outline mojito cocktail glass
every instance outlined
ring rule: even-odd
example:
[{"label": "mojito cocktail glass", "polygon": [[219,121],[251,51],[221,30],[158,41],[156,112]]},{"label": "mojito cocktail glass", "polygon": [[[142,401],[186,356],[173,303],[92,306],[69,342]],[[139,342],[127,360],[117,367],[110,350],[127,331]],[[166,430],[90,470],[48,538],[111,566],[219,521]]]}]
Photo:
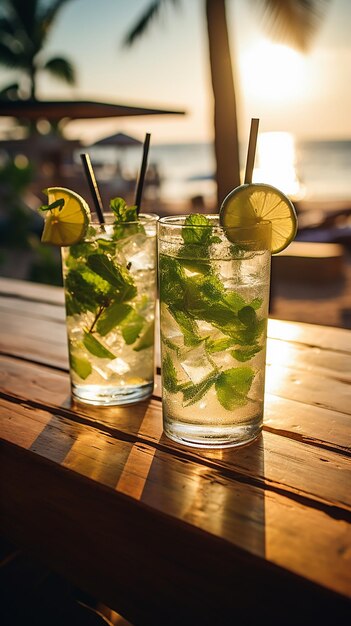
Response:
[{"label": "mojito cocktail glass", "polygon": [[271,224],[265,221],[245,227],[225,229],[220,225],[218,215],[192,215],[160,218],[158,224],[159,278],[163,409],[164,431],[169,438],[190,446],[214,448],[241,445],[255,439],[261,431],[263,417],[267,318],[269,301],[271,246]]},{"label": "mojito cocktail glass", "polygon": [[154,384],[154,323],[156,292],[156,222],[158,216],[140,214],[138,221],[117,223],[112,216],[106,215],[104,225],[91,223],[84,241],[62,249],[62,256],[72,395],[78,400],[95,405],[119,405],[141,400],[151,395]]}]

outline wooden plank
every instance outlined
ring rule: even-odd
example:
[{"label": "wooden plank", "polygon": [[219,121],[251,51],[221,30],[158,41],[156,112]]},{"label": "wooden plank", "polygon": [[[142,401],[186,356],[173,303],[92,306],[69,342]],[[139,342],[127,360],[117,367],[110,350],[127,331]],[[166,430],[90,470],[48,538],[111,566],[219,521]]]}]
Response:
[{"label": "wooden plank", "polygon": [[275,396],[267,392],[265,396],[264,425],[265,430],[283,434],[288,433],[290,437],[294,438],[300,441],[338,450],[349,455],[351,450],[351,439],[350,418],[349,414],[339,413],[322,407]]},{"label": "wooden plank", "polygon": [[0,277],[0,294],[5,295],[13,296],[18,298],[60,305],[64,306],[64,295],[63,288],[44,284],[34,283],[29,281],[15,280],[8,278]]},{"label": "wooden plank", "polygon": [[[339,505],[347,510],[351,510],[351,496],[348,484],[351,479],[350,464],[348,460],[331,449],[321,450],[318,445],[310,446],[287,436],[287,430],[282,429],[283,419],[277,435],[271,426],[260,440],[250,446],[241,449],[213,451],[187,449],[174,443],[162,435],[162,404],[156,400],[139,403],[130,407],[95,407],[76,403],[72,406],[67,376],[40,368],[5,359],[7,372],[3,387],[3,392],[9,400],[16,397],[17,401],[30,403],[36,408],[60,413],[70,419],[84,421],[103,429],[115,437],[123,436],[130,441],[139,441],[170,451],[180,450],[184,456],[212,466],[220,466],[223,470],[255,479],[260,485],[268,485],[272,488],[312,499],[317,503],[332,506]],[[340,429],[340,439],[344,442],[346,432],[351,437],[348,416],[344,416],[340,426],[334,415],[334,420]],[[331,415],[321,412],[325,422],[326,435],[329,435]],[[257,467],[257,455],[264,460],[264,465]],[[291,412],[291,419],[296,421],[296,410]],[[311,443],[315,443],[315,435],[310,434]],[[306,410],[306,424],[309,425],[309,414]],[[280,413],[283,406],[280,402]]]},{"label": "wooden plank", "polygon": [[68,358],[67,339],[64,328],[62,326],[62,332],[58,331],[55,335],[48,335],[45,337],[44,327],[43,330],[44,335],[39,342],[38,337],[26,337],[19,333],[17,334],[8,332],[1,323],[0,328],[0,352],[4,354],[9,354],[26,360],[44,364],[53,367],[68,370]]},{"label": "wooden plank", "polygon": [[60,321],[47,320],[40,317],[33,317],[29,318],[24,315],[13,313],[1,319],[1,332],[2,336],[8,335],[25,340],[27,338],[34,338],[40,343],[46,343],[49,341],[56,344],[64,343],[66,336],[66,326]]},{"label": "wooden plank", "polygon": [[340,352],[325,348],[310,347],[303,344],[295,344],[291,342],[269,338],[267,344],[266,363],[270,365],[286,367],[290,367],[296,370],[306,370],[309,372],[318,372],[331,378],[337,378],[351,384],[351,354],[344,352]]},{"label": "wooden plank", "polygon": [[[342,378],[340,379],[335,377],[331,381],[327,373],[322,375],[318,372],[296,370],[291,367],[285,367],[272,365],[266,368],[266,392],[286,399],[293,400],[311,405],[320,407],[343,413],[348,414],[351,406],[351,385]],[[331,385],[333,390],[331,393]]]},{"label": "wooden plank", "polygon": [[[255,586],[255,600],[272,610],[281,592],[286,600],[296,594],[299,609],[311,610],[312,602],[328,611],[344,610],[346,606],[340,598],[351,595],[351,571],[349,567],[351,548],[350,529],[346,523],[279,494],[228,478],[215,470],[137,444],[138,452],[147,461],[136,463],[129,475],[128,497],[119,488],[127,483],[121,480],[128,456],[135,446],[112,438],[89,427],[70,423],[56,416],[29,415],[27,407],[19,407],[17,417],[25,429],[33,419],[45,423],[44,436],[39,435],[27,453],[16,446],[5,443],[1,449],[6,478],[1,484],[5,502],[1,530],[21,545],[28,544],[71,580],[94,592],[106,603],[124,613],[119,601],[128,603],[126,616],[131,618],[130,589],[133,582],[138,590],[138,606],[156,612],[156,624],[161,602],[176,600],[180,582],[185,589],[190,584],[193,593],[182,595],[177,605],[178,617],[188,611],[199,610],[198,602],[206,588],[212,609],[225,607],[226,618],[233,609],[233,593],[248,598]],[[132,496],[134,479],[137,494]],[[140,481],[145,484],[140,493]],[[339,599],[328,591],[341,595]],[[133,565],[137,557],[138,569]]]},{"label": "wooden plank", "polygon": [[268,319],[268,336],[272,338],[305,345],[312,347],[337,351],[351,353],[351,330],[305,323],[285,321],[282,320]]},{"label": "wooden plank", "polygon": [[12,297],[5,297],[0,295],[0,315],[3,320],[3,316],[10,315],[16,315],[27,318],[27,320],[33,318],[35,319],[50,320],[58,322],[65,323],[65,308],[61,305],[49,304],[42,302],[28,300]]}]

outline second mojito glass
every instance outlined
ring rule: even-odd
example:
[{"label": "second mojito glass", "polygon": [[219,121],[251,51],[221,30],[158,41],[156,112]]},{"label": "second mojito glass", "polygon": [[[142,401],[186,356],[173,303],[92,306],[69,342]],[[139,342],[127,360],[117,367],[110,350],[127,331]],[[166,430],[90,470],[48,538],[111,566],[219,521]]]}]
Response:
[{"label": "second mojito glass", "polygon": [[256,439],[262,428],[264,397],[266,334],[269,298],[271,223],[263,222],[243,228],[222,229],[218,216],[191,215],[161,218],[158,223],[159,274],[163,409],[164,431],[171,439],[193,447],[219,448],[244,444]]},{"label": "second mojito glass", "polygon": [[91,224],[85,241],[62,249],[62,255],[72,395],[78,400],[95,405],[119,405],[142,400],[152,394],[154,383],[154,324],[156,293],[156,223],[158,216],[141,214],[136,222],[112,223],[113,217],[106,216],[106,225]]}]

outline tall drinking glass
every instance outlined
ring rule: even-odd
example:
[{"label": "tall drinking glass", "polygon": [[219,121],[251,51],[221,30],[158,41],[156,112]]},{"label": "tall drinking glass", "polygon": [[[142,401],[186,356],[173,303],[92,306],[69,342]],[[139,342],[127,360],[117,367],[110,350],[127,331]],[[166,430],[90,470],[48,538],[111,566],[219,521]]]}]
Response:
[{"label": "tall drinking glass", "polygon": [[156,221],[158,217],[154,215],[139,215],[139,221],[113,224],[111,216],[106,216],[106,225],[91,224],[85,241],[62,249],[62,255],[72,395],[80,401],[95,405],[121,405],[141,400],[151,395],[154,383],[154,323],[156,292]]},{"label": "tall drinking glass", "polygon": [[270,278],[270,253],[271,223],[263,222],[246,227],[222,229],[217,215],[199,216],[192,220],[184,216],[161,218],[158,223],[160,313],[164,431],[173,440],[195,447],[220,448],[245,444],[255,439],[262,429],[264,394],[266,339]]}]

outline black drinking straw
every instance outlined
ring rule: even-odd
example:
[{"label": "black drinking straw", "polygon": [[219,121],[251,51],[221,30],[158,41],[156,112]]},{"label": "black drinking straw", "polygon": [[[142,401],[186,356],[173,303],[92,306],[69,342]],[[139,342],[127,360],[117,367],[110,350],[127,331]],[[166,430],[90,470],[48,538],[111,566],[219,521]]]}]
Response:
[{"label": "black drinking straw", "polygon": [[142,161],[140,173],[136,192],[135,203],[137,211],[139,215],[141,205],[141,201],[145,176],[147,167],[147,163],[150,141],[151,133],[146,133],[144,144]]},{"label": "black drinking straw", "polygon": [[102,202],[97,183],[94,173],[89,155],[85,153],[80,154],[83,165],[89,186],[92,196],[97,216],[101,225],[105,223],[103,211],[103,207]]},{"label": "black drinking straw", "polygon": [[251,121],[249,140],[247,156],[244,184],[251,184],[252,180],[254,165],[255,156],[257,139],[259,123],[259,118],[252,118]]}]

